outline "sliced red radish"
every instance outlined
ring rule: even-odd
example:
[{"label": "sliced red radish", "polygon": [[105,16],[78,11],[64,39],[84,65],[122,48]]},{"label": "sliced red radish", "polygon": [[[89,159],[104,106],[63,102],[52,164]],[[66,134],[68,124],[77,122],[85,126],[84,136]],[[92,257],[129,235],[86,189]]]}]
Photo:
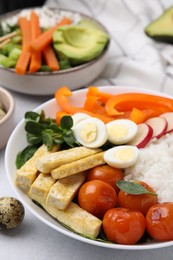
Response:
[{"label": "sliced red radish", "polygon": [[138,125],[138,128],[136,136],[128,143],[130,145],[134,145],[138,147],[139,148],[143,148],[148,144],[151,139],[153,135],[153,130],[150,126],[145,123],[142,123]]},{"label": "sliced red radish", "polygon": [[160,115],[160,117],[162,117],[166,119],[168,126],[167,124],[167,128],[166,133],[169,133],[173,131],[173,112],[167,112]]},{"label": "sliced red radish", "polygon": [[167,126],[168,124],[165,118],[163,117],[154,117],[149,119],[145,122],[145,123],[151,126],[153,130],[153,137],[156,137],[158,139],[162,137],[166,132],[167,130]]}]

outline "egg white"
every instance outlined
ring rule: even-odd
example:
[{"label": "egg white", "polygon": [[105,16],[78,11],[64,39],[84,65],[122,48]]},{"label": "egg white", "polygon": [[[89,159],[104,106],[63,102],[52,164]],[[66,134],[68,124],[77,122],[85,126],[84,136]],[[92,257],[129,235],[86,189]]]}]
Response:
[{"label": "egg white", "polygon": [[137,160],[139,152],[138,148],[134,146],[126,145],[120,145],[122,146],[118,146],[108,149],[104,154],[104,159],[107,164],[113,167],[118,168],[126,168],[132,166]]},{"label": "egg white", "polygon": [[124,144],[128,142],[134,138],[137,132],[138,126],[137,128],[137,124],[132,121],[128,119],[116,119],[118,120],[114,120],[106,124],[106,125],[108,132],[108,141],[112,143],[113,144]]},{"label": "egg white", "polygon": [[72,115],[73,122],[73,126],[77,124],[78,123],[83,120],[92,117],[87,114],[80,112],[78,113],[74,113],[76,114]]},{"label": "egg white", "polygon": [[82,145],[89,148],[96,148],[100,147],[107,141],[108,135],[107,129],[105,124],[99,119],[97,118],[92,117],[85,119],[73,126],[73,129],[74,135],[77,141]]}]

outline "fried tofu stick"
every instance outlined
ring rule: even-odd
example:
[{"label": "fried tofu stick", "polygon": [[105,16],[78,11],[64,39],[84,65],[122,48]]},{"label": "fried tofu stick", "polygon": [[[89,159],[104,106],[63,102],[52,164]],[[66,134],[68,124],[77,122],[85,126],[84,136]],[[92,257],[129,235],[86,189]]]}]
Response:
[{"label": "fried tofu stick", "polygon": [[29,190],[32,184],[38,175],[38,171],[35,165],[38,159],[39,158],[52,152],[48,151],[46,146],[44,145],[40,146],[42,147],[37,148],[39,149],[34,153],[33,157],[28,160],[21,168],[17,170],[16,175],[16,186],[26,193],[28,193]]},{"label": "fried tofu stick", "polygon": [[31,186],[31,187],[28,194],[29,195],[31,199],[35,200],[40,203],[43,203],[41,202],[46,201],[46,198],[50,190],[50,189],[55,182],[55,180],[49,175],[40,173],[36,179]]},{"label": "fried tofu stick", "polygon": [[86,157],[97,153],[101,151],[100,149],[94,149],[83,147],[76,147],[70,149],[57,152],[56,152],[52,154],[41,157],[37,160],[36,166],[39,171],[43,173],[50,173],[51,171],[52,170],[60,166],[61,165],[75,161]]},{"label": "fried tofu stick", "polygon": [[56,182],[51,188],[48,194],[46,201],[46,203],[61,210],[64,210],[70,203],[73,199],[84,182],[85,181],[87,172],[80,172],[82,173],[75,174],[56,181]]},{"label": "fried tofu stick", "polygon": [[41,205],[48,213],[60,222],[72,229],[76,232],[83,235],[84,236],[92,238],[96,238],[98,236],[102,223],[102,221],[96,217],[81,208],[76,204],[72,202],[69,205],[64,211],[60,210],[43,202],[42,201]]},{"label": "fried tofu stick", "polygon": [[105,164],[104,157],[103,158],[104,152],[100,152],[100,153],[93,155],[87,157],[76,161],[74,162],[68,163],[57,168],[51,171],[51,176],[55,179],[59,179],[79,173],[83,171],[85,171],[96,166]]}]

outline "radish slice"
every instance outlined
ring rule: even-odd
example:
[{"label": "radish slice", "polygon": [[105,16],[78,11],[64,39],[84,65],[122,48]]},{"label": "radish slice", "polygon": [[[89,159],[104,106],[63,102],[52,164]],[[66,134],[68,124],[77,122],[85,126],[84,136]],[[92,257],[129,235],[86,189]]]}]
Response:
[{"label": "radish slice", "polygon": [[166,119],[167,123],[168,124],[166,133],[169,133],[173,131],[173,112],[167,112],[160,115],[160,117],[162,117]]},{"label": "radish slice", "polygon": [[145,123],[151,126],[153,130],[153,136],[151,137],[154,137],[158,139],[162,137],[165,133],[166,135],[167,127],[168,124],[165,118],[163,117],[154,117],[149,119],[145,122]]},{"label": "radish slice", "polygon": [[129,145],[133,145],[138,147],[139,148],[143,148],[148,144],[151,139],[153,135],[153,130],[150,126],[145,123],[142,123],[138,125],[138,128],[136,136],[127,144]]}]

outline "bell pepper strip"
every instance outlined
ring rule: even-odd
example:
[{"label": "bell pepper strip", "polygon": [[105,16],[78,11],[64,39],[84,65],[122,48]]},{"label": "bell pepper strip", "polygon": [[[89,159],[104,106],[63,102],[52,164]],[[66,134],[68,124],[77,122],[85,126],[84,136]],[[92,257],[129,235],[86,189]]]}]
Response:
[{"label": "bell pepper strip", "polygon": [[168,112],[169,111],[173,111],[173,100],[165,97],[142,93],[121,93],[123,94],[119,94],[115,95],[106,102],[105,107],[106,111],[109,116],[114,116],[125,111],[128,111],[133,109],[134,107],[138,109],[143,109],[150,108],[154,110],[160,111],[160,113]]},{"label": "bell pepper strip", "polygon": [[16,64],[15,69],[16,73],[21,74],[25,74],[25,71],[26,73],[30,61],[31,55],[31,54],[29,51],[29,47],[31,40],[31,25],[29,20],[28,20],[24,17],[19,17],[18,23],[21,30],[22,38],[22,50],[21,55],[20,55]]},{"label": "bell pepper strip", "polygon": [[83,108],[88,111],[101,114],[105,114],[106,116],[106,111],[103,103],[100,102],[100,97],[88,95],[88,97],[87,95],[84,103],[84,107]]},{"label": "bell pepper strip", "polygon": [[60,88],[55,92],[55,98],[58,105],[61,109],[63,111],[67,113],[72,115],[76,113],[82,112],[88,114],[93,117],[99,118],[101,120],[105,123],[107,123],[115,119],[114,117],[110,117],[105,115],[90,112],[81,107],[77,107],[73,106],[70,102],[69,97],[73,95],[73,94],[69,88],[65,86],[64,86]]},{"label": "bell pepper strip", "polygon": [[136,108],[133,108],[131,112],[130,117],[129,119],[133,121],[137,124],[139,124],[144,122],[148,119],[152,117],[155,117],[160,115],[160,111],[155,109],[151,109],[151,108],[141,110]]},{"label": "bell pepper strip", "polygon": [[[41,30],[39,22],[39,18],[37,14],[33,11],[31,13],[31,19],[30,17],[31,25],[31,33],[32,41],[38,38],[41,34],[42,33]],[[41,66],[42,60],[42,54],[39,50],[38,52],[32,53],[31,58],[31,60],[29,68],[29,72],[32,73],[33,73],[39,70]]]},{"label": "bell pepper strip", "polygon": [[67,25],[72,23],[72,20],[68,18],[64,17],[57,25],[49,29],[41,34],[38,38],[33,41],[32,42],[30,47],[31,49],[31,51],[36,51],[34,52],[41,51],[47,46],[52,43],[53,38],[53,34],[57,28],[61,27],[59,26]]},{"label": "bell pepper strip", "polygon": [[104,103],[105,104],[110,98],[114,96],[113,94],[108,94],[110,93],[103,92],[98,89],[98,87],[94,86],[89,86],[87,92],[86,96],[95,96],[100,98],[100,101]]}]

